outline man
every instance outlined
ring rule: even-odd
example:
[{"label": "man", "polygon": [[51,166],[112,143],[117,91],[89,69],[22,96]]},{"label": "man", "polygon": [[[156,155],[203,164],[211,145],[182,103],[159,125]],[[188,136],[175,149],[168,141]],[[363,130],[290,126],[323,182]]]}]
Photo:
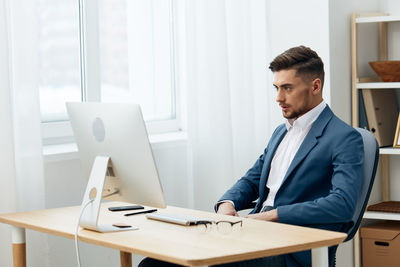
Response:
[{"label": "man", "polygon": [[[323,63],[317,53],[307,47],[301,46],[292,48],[277,56],[270,64],[270,68],[274,74],[274,86],[277,91],[277,101],[281,107],[283,116],[288,120],[276,128],[264,152],[242,178],[222,196],[216,205],[217,213],[238,216],[237,211],[248,208],[258,198],[255,207],[247,217],[249,218],[312,227],[337,231],[347,231],[353,223],[352,218],[362,181],[363,143],[359,133],[336,117],[322,98],[324,75]],[[302,252],[223,265],[221,266],[283,266],[294,267],[311,265],[311,252]],[[168,266],[151,259],[146,259],[141,266]],[[333,265],[336,247],[329,247],[330,265]]]},{"label": "man", "polygon": [[[359,133],[336,117],[323,100],[322,95],[324,72],[322,61],[315,51],[303,46],[289,49],[275,58],[270,64],[270,68],[274,74],[274,86],[277,91],[277,100],[287,121],[276,128],[264,152],[249,171],[230,189],[222,197],[216,206],[218,213],[237,216],[237,210],[245,209],[254,201],[258,199],[255,207],[247,217],[257,219],[345,232],[353,225],[352,218],[362,181],[363,143]],[[274,261],[278,260],[282,266],[311,266],[311,255],[308,251],[273,258]],[[337,247],[331,247],[329,251],[330,265],[332,265]],[[277,266],[277,264],[268,265],[269,259],[265,258],[265,266]]]}]

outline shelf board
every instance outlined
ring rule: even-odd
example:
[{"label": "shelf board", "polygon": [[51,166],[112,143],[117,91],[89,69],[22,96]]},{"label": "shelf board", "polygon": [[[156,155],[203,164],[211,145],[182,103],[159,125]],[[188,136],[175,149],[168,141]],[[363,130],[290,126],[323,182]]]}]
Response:
[{"label": "shelf board", "polygon": [[356,18],[356,23],[364,23],[381,22],[393,22],[400,21],[400,16],[372,16],[370,17],[360,17]]},{"label": "shelf board", "polygon": [[377,89],[396,88],[400,88],[400,82],[370,82],[368,83],[357,83],[357,85],[356,85],[358,89]]},{"label": "shelf board", "polygon": [[387,147],[383,148],[380,148],[379,151],[380,154],[398,155],[400,155],[400,149],[391,147]]},{"label": "shelf board", "polygon": [[372,219],[387,220],[391,220],[400,221],[400,213],[379,212],[366,211],[364,214],[363,218],[366,219]]}]

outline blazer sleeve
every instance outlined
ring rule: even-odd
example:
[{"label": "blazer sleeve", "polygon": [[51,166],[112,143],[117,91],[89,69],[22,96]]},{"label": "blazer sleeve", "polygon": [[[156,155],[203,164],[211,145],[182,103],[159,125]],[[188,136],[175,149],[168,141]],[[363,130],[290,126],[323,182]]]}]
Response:
[{"label": "blazer sleeve", "polygon": [[264,159],[268,150],[268,146],[264,151],[264,152],[257,160],[251,168],[247,171],[245,175],[241,178],[222,196],[218,202],[229,200],[233,202],[236,210],[240,210],[248,208],[251,202],[257,199],[259,195],[259,186],[261,174],[264,163]]},{"label": "blazer sleeve", "polygon": [[259,197],[259,189],[260,181],[263,170],[266,166],[265,165],[265,161],[267,154],[278,135],[285,126],[283,123],[274,130],[274,131],[267,146],[264,150],[263,154],[259,157],[252,167],[247,171],[245,175],[241,178],[220,198],[217,204],[214,208],[217,209],[218,203],[228,200],[232,201],[237,211],[245,209],[251,207],[251,203]]},{"label": "blazer sleeve", "polygon": [[333,172],[331,180],[332,186],[329,194],[311,201],[280,206],[277,208],[278,216],[278,221],[283,223],[299,225],[328,224],[350,222],[354,213],[355,208],[362,182],[363,176],[362,168],[364,160],[364,154],[362,137],[356,130],[348,132],[343,138],[333,144],[332,162]]}]

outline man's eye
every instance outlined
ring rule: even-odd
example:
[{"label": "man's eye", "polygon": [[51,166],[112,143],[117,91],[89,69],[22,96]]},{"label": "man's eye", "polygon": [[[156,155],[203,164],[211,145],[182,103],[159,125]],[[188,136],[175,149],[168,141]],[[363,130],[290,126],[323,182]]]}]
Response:
[{"label": "man's eye", "polygon": [[285,88],[284,86],[284,90],[287,91],[291,90],[291,87],[286,86]]}]

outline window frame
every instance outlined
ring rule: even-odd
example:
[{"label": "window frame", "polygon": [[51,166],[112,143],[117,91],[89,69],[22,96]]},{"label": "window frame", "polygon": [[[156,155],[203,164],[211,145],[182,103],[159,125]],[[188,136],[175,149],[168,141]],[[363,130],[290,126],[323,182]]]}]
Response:
[{"label": "window frame", "polygon": [[[77,0],[79,3],[79,32],[80,46],[81,102],[99,102],[101,98],[100,49],[99,44],[99,27],[98,12],[90,12],[90,10],[98,10],[98,4],[97,0]],[[169,0],[170,4],[171,42],[171,49],[172,59],[171,61],[173,97],[175,118],[160,120],[145,121],[148,134],[157,134],[182,131],[181,122],[181,114],[177,72],[178,68],[177,63],[177,44],[175,11],[176,7],[174,0]],[[42,122],[42,131],[43,145],[51,145],[74,142],[73,133],[69,120],[66,121]]]}]

